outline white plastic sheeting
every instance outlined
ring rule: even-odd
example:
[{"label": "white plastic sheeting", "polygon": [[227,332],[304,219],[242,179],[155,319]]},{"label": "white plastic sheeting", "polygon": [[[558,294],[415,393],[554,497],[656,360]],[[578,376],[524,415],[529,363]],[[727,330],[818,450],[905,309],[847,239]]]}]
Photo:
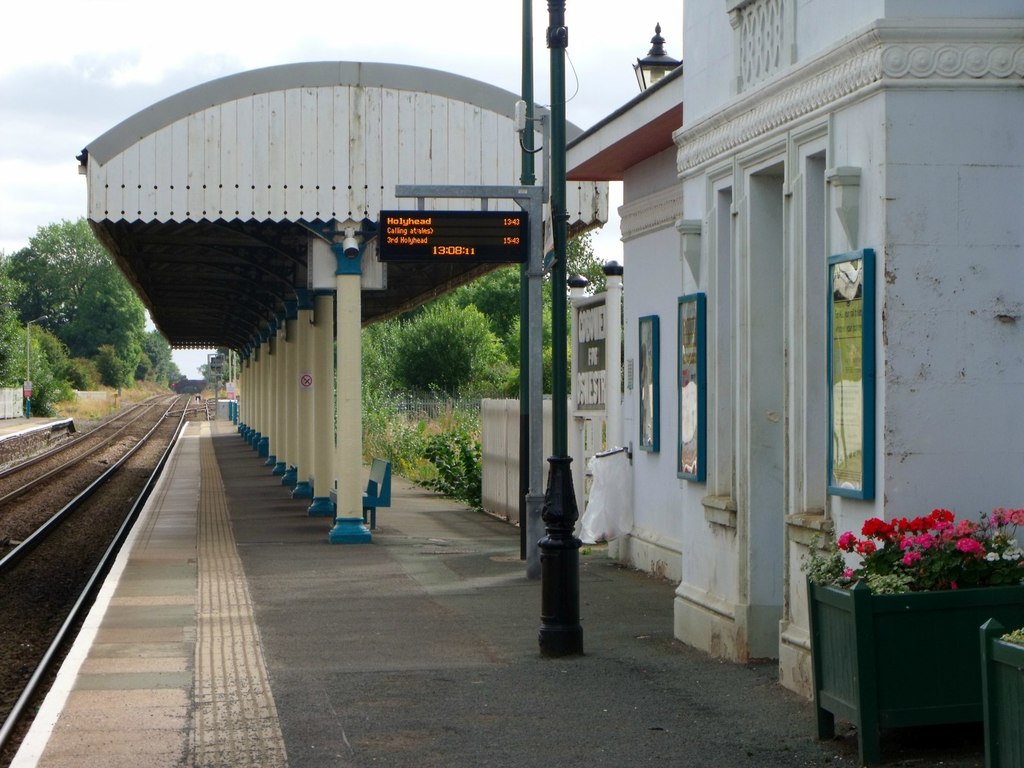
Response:
[{"label": "white plastic sheeting", "polygon": [[633,525],[632,492],[632,474],[631,459],[626,449],[619,448],[594,455],[589,464],[592,480],[587,506],[582,518],[580,539],[585,543],[595,543],[599,541],[611,541],[631,532]]}]

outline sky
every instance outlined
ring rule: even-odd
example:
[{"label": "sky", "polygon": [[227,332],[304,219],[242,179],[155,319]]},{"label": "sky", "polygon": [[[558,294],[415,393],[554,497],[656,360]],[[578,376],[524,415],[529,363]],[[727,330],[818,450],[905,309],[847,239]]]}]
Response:
[{"label": "sky", "polygon": [[[40,227],[86,215],[86,183],[75,157],[90,142],[121,121],[161,99],[215,78],[265,66],[308,61],[380,61],[434,68],[481,80],[519,94],[521,87],[522,2],[512,0],[392,0],[388,3],[357,3],[352,0],[294,0],[284,3],[226,0],[159,2],[148,0],[35,0],[7,4],[0,53],[0,251],[10,254],[26,246]],[[569,32],[566,70],[567,120],[588,129],[639,93],[632,64],[648,51],[656,22],[661,24],[668,54],[681,59],[683,0],[633,0],[630,4],[609,0],[565,0],[565,19]],[[543,36],[548,23],[548,3],[533,0],[535,102],[548,105],[549,59]],[[610,222],[593,238],[595,253],[600,260],[622,259],[615,208],[621,201],[621,191],[612,184]],[[198,379],[198,366],[206,361],[207,350],[175,350],[174,359],[185,376]]]}]

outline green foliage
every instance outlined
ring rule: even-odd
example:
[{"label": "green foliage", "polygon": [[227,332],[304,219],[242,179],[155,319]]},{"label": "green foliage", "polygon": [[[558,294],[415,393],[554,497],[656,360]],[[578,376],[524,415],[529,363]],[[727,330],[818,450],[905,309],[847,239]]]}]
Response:
[{"label": "green foliage", "polygon": [[403,408],[403,398],[380,391],[364,390],[363,403],[363,448],[365,461],[375,456],[392,462],[393,471],[416,482],[477,507],[480,505],[482,468],[479,435],[479,409],[463,407],[453,402],[434,418],[410,413]]},{"label": "green foliage", "polygon": [[[19,383],[24,367],[24,348],[23,331],[18,320],[16,311],[10,306],[0,308],[0,387],[13,387]],[[0,273],[0,298],[3,303],[9,301],[8,297],[13,294],[13,283],[4,275]]]},{"label": "green foliage", "polygon": [[426,442],[425,455],[437,468],[437,475],[429,486],[447,496],[464,502],[477,509],[482,506],[482,458],[481,445],[477,435],[463,427],[457,426],[433,436]]},{"label": "green foliage", "polygon": [[390,461],[394,472],[421,483],[430,478],[431,472],[423,452],[428,424],[424,419],[406,417],[399,408],[399,398],[383,390],[368,390],[364,387],[363,402],[363,450],[365,459],[376,457]]},{"label": "green foliage", "polygon": [[602,292],[606,289],[606,278],[603,271],[603,264],[596,259],[589,232],[568,240],[566,247],[567,255],[567,276],[581,275],[589,280],[590,284],[585,291],[590,295]]},{"label": "green foliage", "polygon": [[[113,346],[117,364],[102,355],[99,363],[106,369],[105,378],[122,382],[119,386],[130,385],[143,354],[141,342],[144,335],[145,313],[141,302],[100,244],[83,218],[75,222],[64,221],[39,228],[27,247],[10,256],[5,266],[6,275],[24,288],[13,297],[22,324],[33,321],[33,334],[37,327],[51,329],[74,357],[93,357],[103,345]],[[66,379],[74,375],[66,364],[63,370],[54,373]],[[119,372],[126,366],[132,372],[126,379]],[[0,347],[4,341],[0,330]]]},{"label": "green foliage", "polygon": [[142,304],[124,277],[107,258],[90,272],[81,291],[76,313],[61,334],[74,356],[88,356],[94,353],[103,345],[112,345],[120,358],[134,369],[142,355],[141,341],[144,335],[145,312]]},{"label": "green foliage", "polygon": [[67,369],[68,384],[75,390],[86,391],[94,391],[99,389],[102,383],[102,378],[95,361],[87,358],[74,358],[69,361]]},{"label": "green foliage", "polygon": [[140,341],[143,354],[136,375],[136,379],[149,381],[165,386],[169,386],[170,382],[180,380],[181,374],[172,357],[172,351],[170,346],[159,331],[153,330],[145,334]]},{"label": "green foliage", "polygon": [[472,306],[479,310],[488,320],[490,329],[499,338],[505,339],[513,324],[518,320],[520,313],[520,267],[516,265],[495,270],[487,275],[459,288],[453,292],[452,299],[456,305],[463,308]]},{"label": "green foliage", "polygon": [[362,331],[362,384],[365,400],[367,396],[378,396],[382,393],[390,393],[399,389],[395,377],[395,363],[402,324],[398,319],[374,323]]},{"label": "green foliage", "polygon": [[30,377],[33,384],[32,405],[32,415],[43,416],[54,415],[56,403],[69,400],[74,396],[65,376],[68,365],[67,350],[56,336],[45,329],[33,327],[30,335],[31,361]]},{"label": "green foliage", "polygon": [[[109,258],[100,243],[96,240],[85,219],[81,218],[75,222],[64,221],[39,228],[27,247],[13,254],[9,260],[9,275],[29,288],[18,298],[17,306],[23,323],[46,314],[48,327],[62,329],[75,318],[89,277],[95,268],[104,263],[109,264]],[[91,354],[97,349],[94,344],[86,353]]]},{"label": "green foliage", "polygon": [[413,391],[436,391],[455,396],[494,390],[508,373],[508,366],[497,338],[490,330],[487,319],[475,306],[459,307],[451,300],[441,300],[431,304],[411,320],[404,324],[395,349],[394,378],[399,385]]},{"label": "green foliage", "polygon": [[117,388],[130,387],[134,380],[134,375],[137,365],[137,358],[129,360],[122,358],[115,347],[109,344],[103,344],[99,349],[95,359],[96,365],[104,385]]},{"label": "green foliage", "polygon": [[1024,646],[1024,628],[1019,628],[1002,636],[1001,639],[1006,642],[1022,646]]}]

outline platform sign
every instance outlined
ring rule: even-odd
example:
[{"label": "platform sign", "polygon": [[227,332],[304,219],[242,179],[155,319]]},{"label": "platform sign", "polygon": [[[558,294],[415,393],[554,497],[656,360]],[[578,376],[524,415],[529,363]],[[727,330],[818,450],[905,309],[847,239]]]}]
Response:
[{"label": "platform sign", "polygon": [[528,240],[527,216],[525,212],[489,211],[381,211],[379,223],[379,257],[381,261],[414,261],[418,262],[449,261],[503,263],[521,263],[526,261]]},{"label": "platform sign", "polygon": [[23,398],[31,398],[33,393],[33,382],[30,380],[25,380],[23,383]]}]

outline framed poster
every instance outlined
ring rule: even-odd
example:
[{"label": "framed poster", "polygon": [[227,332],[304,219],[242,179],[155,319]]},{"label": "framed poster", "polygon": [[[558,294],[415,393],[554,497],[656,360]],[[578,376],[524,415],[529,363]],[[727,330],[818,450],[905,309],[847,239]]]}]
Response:
[{"label": "framed poster", "polygon": [[860,499],[874,498],[875,316],[874,250],[863,250],[832,256],[828,262],[828,331],[829,433],[828,490],[831,494]]},{"label": "framed poster", "polygon": [[659,316],[647,316],[639,318],[639,401],[640,449],[652,453],[660,451],[659,432],[659,402],[660,396],[658,380],[660,371],[659,354]]},{"label": "framed poster", "polygon": [[680,297],[678,301],[678,362],[677,371],[678,417],[677,474],[680,478],[702,482],[706,479],[706,325],[706,300],[703,292]]}]

